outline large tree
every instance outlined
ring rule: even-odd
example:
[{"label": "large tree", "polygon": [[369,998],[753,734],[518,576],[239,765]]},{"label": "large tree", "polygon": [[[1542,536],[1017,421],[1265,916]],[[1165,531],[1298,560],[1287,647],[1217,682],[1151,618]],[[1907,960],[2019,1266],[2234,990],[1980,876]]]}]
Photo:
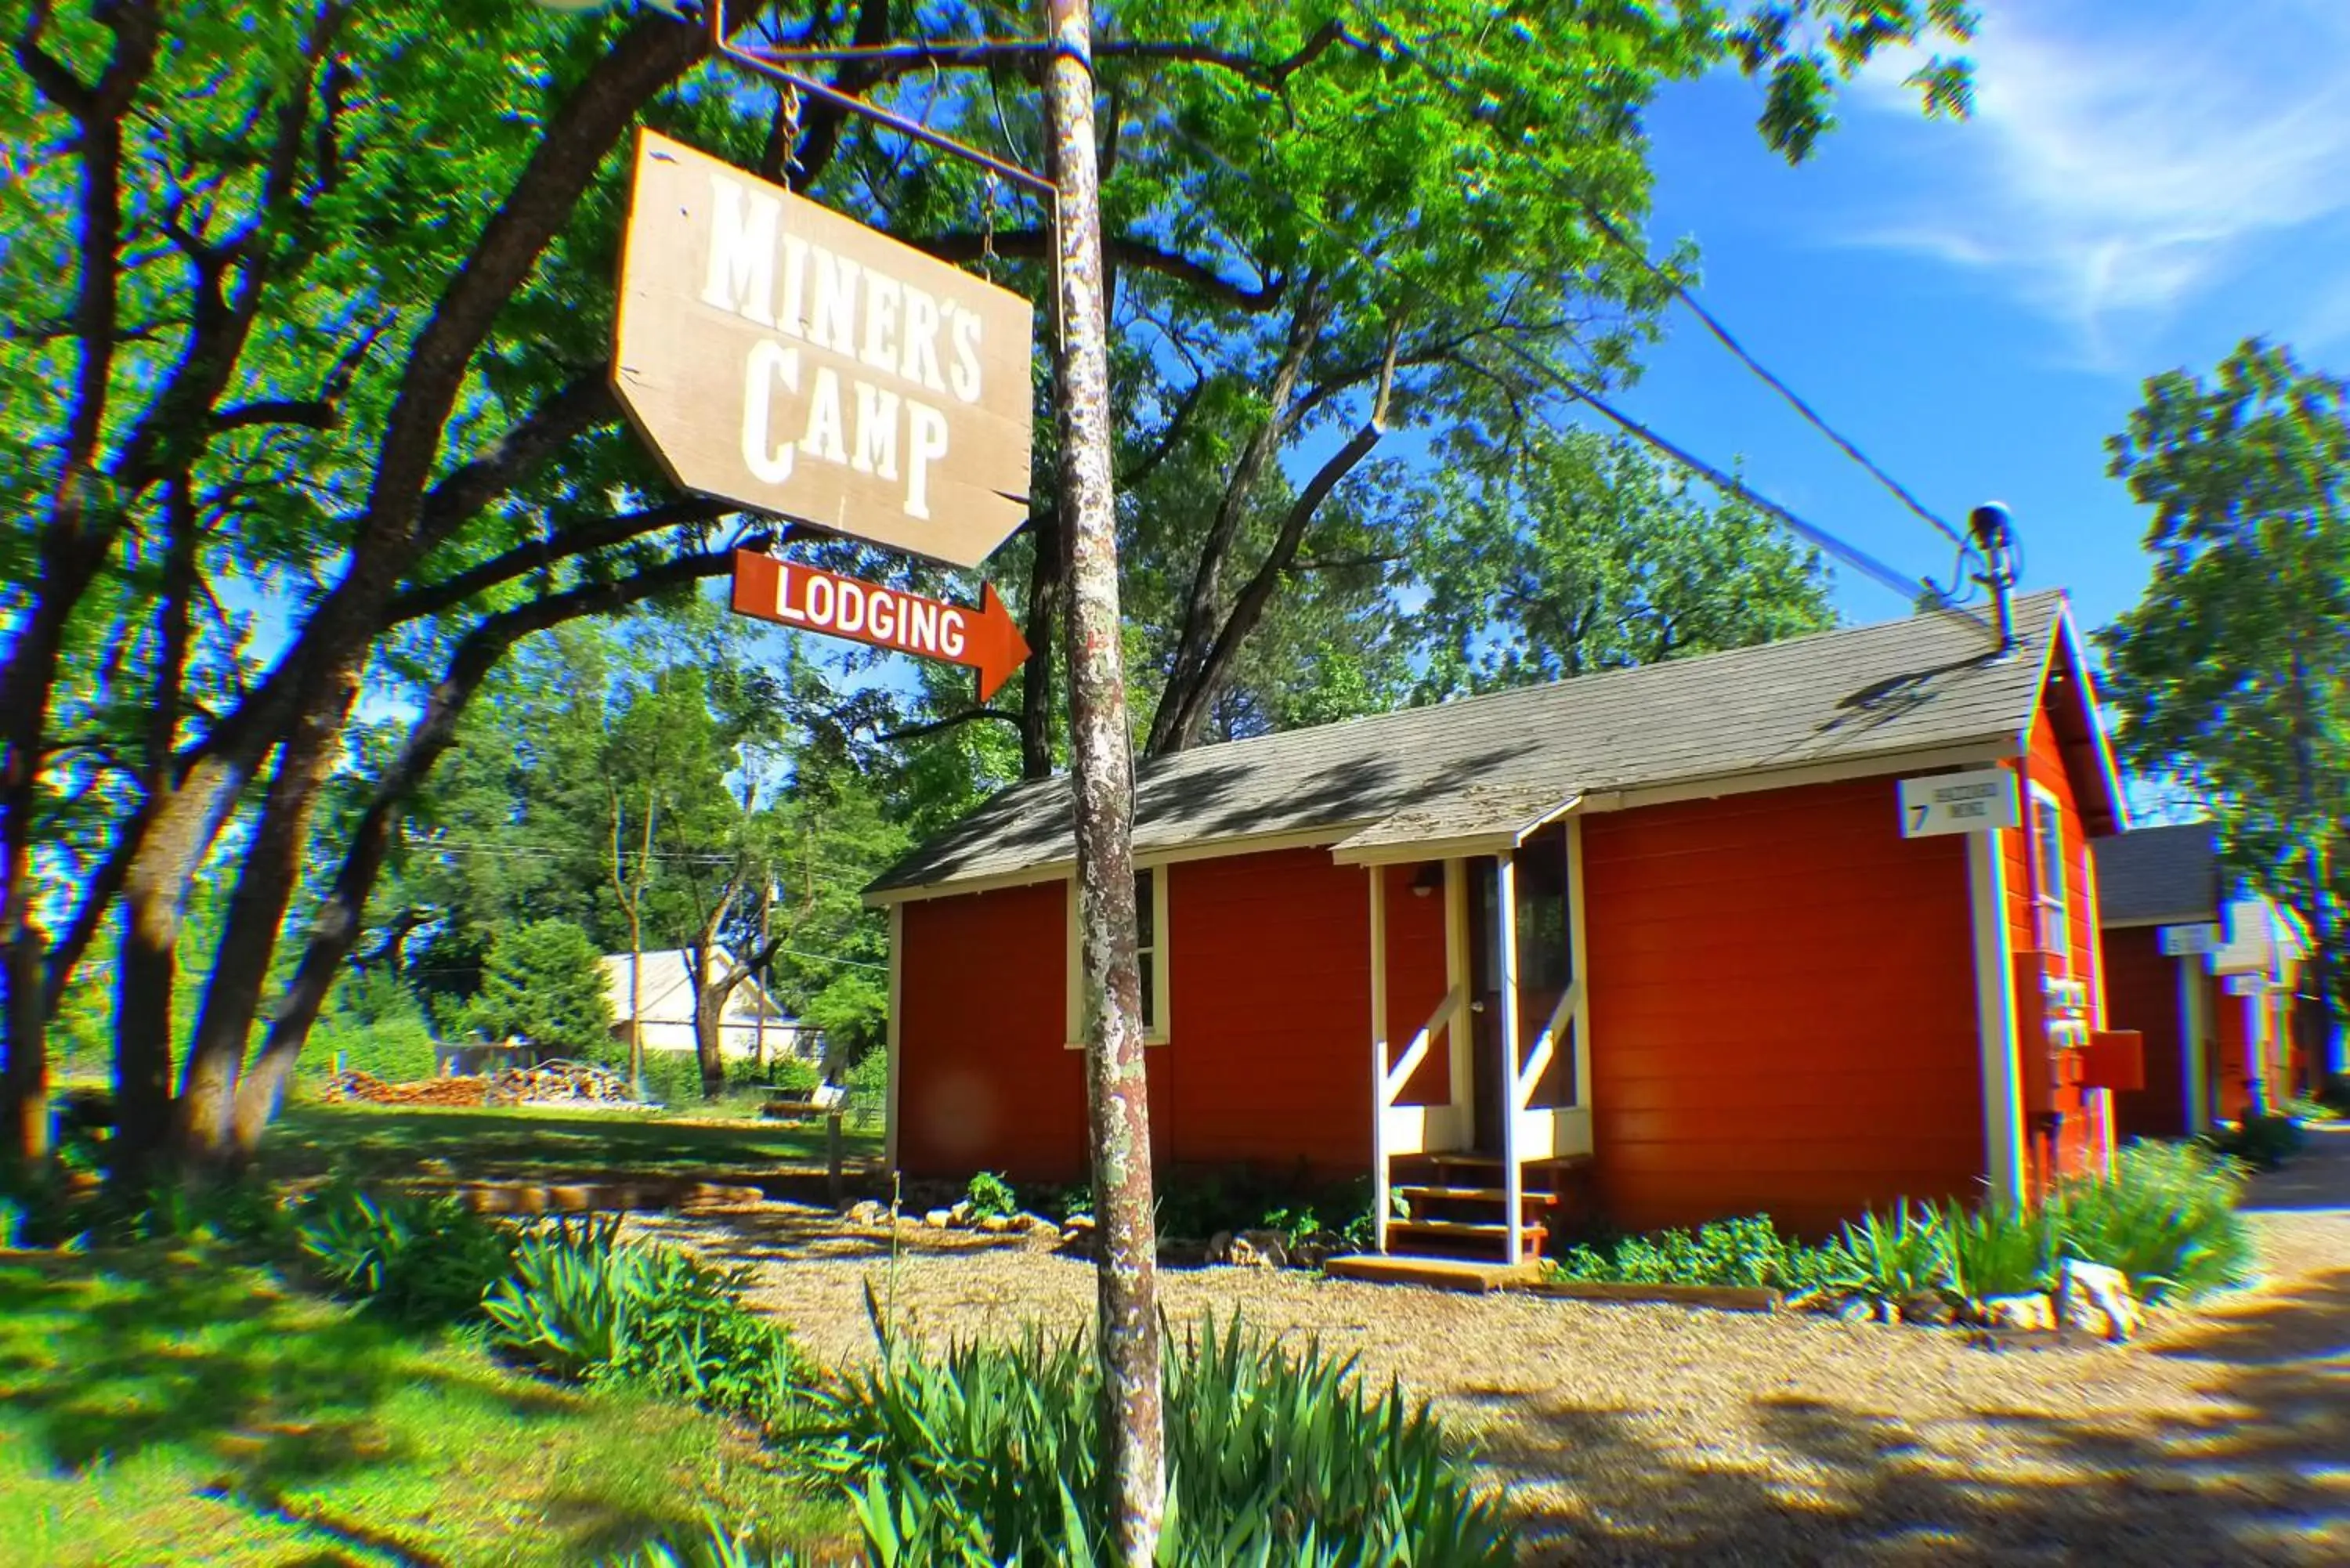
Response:
[{"label": "large tree", "polygon": [[1429,593],[1419,617],[1429,633],[1421,694],[1433,698],[1545,680],[1783,639],[1832,625],[1825,574],[1817,557],[1743,502],[1714,494],[1700,481],[1625,439],[1570,429],[1537,436],[1511,450],[1466,449],[1440,477],[1414,533],[1419,576]]},{"label": "large tree", "polygon": [[2111,470],[2154,514],[2145,541],[2155,568],[2141,603],[2097,635],[2107,660],[2107,693],[2123,719],[2116,745],[2136,768],[2181,779],[2214,806],[2236,865],[2304,916],[2313,938],[2312,990],[2321,1007],[2326,1072],[2345,1073],[2341,909],[2350,883],[2345,844],[2350,820],[2350,383],[2303,366],[2288,348],[2254,339],[2241,345],[2208,379],[2180,369],[2151,379],[2126,430],[2110,440]]},{"label": "large tree", "polygon": [[[47,1021],[84,956],[113,940],[122,1147],[205,1162],[248,1151],[352,942],[414,792],[452,742],[473,693],[516,643],[573,616],[617,610],[724,569],[731,518],[670,488],[619,421],[604,380],[627,133],[642,121],[804,187],[869,223],[1038,294],[1043,226],[972,174],[817,103],[793,116],[736,78],[701,76],[701,28],[653,11],[561,17],[518,0],[296,5],[16,0],[0,80],[0,143],[21,151],[0,192],[0,379],[13,393],[0,431],[9,639],[0,691],[0,910],[12,1147],[38,1133]],[[1658,87],[1727,62],[1764,82],[1763,134],[1794,157],[1826,126],[1832,82],[1887,46],[1965,34],[1955,0],[1794,0],[1743,8],[1534,5],[1506,20],[1461,0],[1386,6],[1148,0],[1121,11],[1097,52],[1129,530],[1172,591],[1147,741],[1162,752],[1215,733],[1265,616],[1319,560],[1391,424],[1522,429],[1629,365],[1665,288],[1635,248],[1649,182],[1640,119]],[[1032,53],[978,51],[842,62],[835,79],[1037,164]],[[1050,506],[1003,563],[1023,574],[1035,656],[1006,704],[927,715],[1004,724],[1030,773],[1051,765],[1061,543]],[[997,7],[863,0],[849,7],[736,3],[724,24],[823,44],[1014,32],[1025,21]],[[392,678],[423,693],[359,811],[321,819],[363,686]],[[232,873],[217,941],[183,952],[187,900],[207,864]],[[310,875],[325,884],[286,992],[265,1006]],[[1960,107],[1963,74],[1937,59],[1917,77],[1929,108]],[[185,1039],[172,1025],[183,969],[203,983]],[[236,618],[256,594],[270,608],[266,638]]]}]

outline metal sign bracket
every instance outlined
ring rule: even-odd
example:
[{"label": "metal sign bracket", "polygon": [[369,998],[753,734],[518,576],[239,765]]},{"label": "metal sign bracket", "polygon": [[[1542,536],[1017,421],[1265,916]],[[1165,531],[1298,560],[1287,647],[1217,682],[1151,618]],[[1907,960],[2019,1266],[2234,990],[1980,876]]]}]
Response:
[{"label": "metal sign bracket", "polygon": [[744,70],[867,119],[938,151],[976,165],[1023,190],[1051,202],[1058,190],[1050,180],[806,74],[796,67],[827,63],[877,61],[940,65],[976,63],[991,56],[1045,57],[1059,47],[1052,39],[973,40],[938,44],[899,43],[795,49],[745,47],[727,38],[722,0],[710,0],[702,5],[711,53]]}]

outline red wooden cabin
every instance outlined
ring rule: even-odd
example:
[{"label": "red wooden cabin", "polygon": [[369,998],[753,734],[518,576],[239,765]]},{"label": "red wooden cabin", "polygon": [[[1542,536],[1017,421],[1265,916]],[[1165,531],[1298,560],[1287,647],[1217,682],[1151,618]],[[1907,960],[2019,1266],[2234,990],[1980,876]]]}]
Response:
[{"label": "red wooden cabin", "polygon": [[2297,916],[2239,887],[2221,867],[2214,825],[2209,821],[2141,828],[2100,841],[2095,850],[2103,921],[2101,941],[2111,1009],[2146,1040],[2144,1086],[2116,1096],[2119,1130],[2126,1136],[2177,1137],[2204,1132],[2308,1088],[2293,1005],[2299,969],[2310,944]]},{"label": "red wooden cabin", "polygon": [[[2126,825],[2079,640],[2059,594],[2016,600],[2017,643],[2004,652],[1970,619],[1938,614],[1203,748],[1142,766],[1137,818],[1154,1156],[1164,1166],[1255,1165],[1370,1176],[1406,1207],[1382,1246],[1487,1245],[1506,1256],[1539,1245],[1551,1199],[1575,1188],[1616,1225],[1635,1230],[1759,1210],[1809,1231],[1898,1199],[2013,1193],[2100,1159],[2113,1135],[2095,1033],[2104,1017],[2088,841]],[[910,1175],[1074,1181],[1087,1173],[1066,783],[1019,784],[911,856],[869,890],[892,922],[889,1155]],[[2022,826],[1906,838],[1899,780],[1989,767],[2016,775]]]}]

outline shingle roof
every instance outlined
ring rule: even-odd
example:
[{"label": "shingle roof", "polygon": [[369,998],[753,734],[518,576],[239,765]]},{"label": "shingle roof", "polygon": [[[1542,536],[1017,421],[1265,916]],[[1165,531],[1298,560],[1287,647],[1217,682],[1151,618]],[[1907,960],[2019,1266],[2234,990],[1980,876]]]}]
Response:
[{"label": "shingle roof", "polygon": [[[2065,600],[2049,590],[2015,600],[2016,649],[1998,658],[1980,625],[1948,614],[1931,614],[1194,749],[1139,765],[1135,843],[1141,852],[1272,834],[1362,827],[1408,809],[1456,821],[1488,815],[1480,800],[1516,812],[1532,801],[1740,775],[1768,770],[1981,744],[2022,750],[2038,700],[2038,683]],[[868,889],[877,893],[1017,875],[1067,861],[1072,855],[1067,780],[1059,777],[1014,785],[912,853]]]},{"label": "shingle roof", "polygon": [[2218,920],[2222,898],[2222,878],[2213,823],[2204,821],[2136,829],[2094,843],[2100,922],[2106,926],[2158,922],[2193,923]]}]

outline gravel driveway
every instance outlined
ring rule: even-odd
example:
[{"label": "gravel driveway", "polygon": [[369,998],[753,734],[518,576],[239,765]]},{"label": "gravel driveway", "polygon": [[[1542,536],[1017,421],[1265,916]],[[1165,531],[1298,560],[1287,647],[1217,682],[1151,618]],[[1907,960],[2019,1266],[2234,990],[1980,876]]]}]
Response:
[{"label": "gravel driveway", "polygon": [[[1382,1379],[1391,1373],[1483,1440],[1490,1464],[1529,1519],[1534,1562],[1550,1563],[2350,1564],[2350,1128],[2322,1130],[2293,1168],[2259,1181],[2253,1201],[2268,1280],[2189,1312],[2164,1314],[2137,1344],[1985,1351],[1955,1334],[1830,1321],[1447,1293],[1230,1269],[1162,1272],[1162,1305],[1179,1322],[1239,1310],[1258,1325],[1356,1353]],[[885,1234],[842,1233],[830,1216],[770,1204],[755,1211],[653,1221],[658,1229],[755,1265],[758,1301],[793,1324],[816,1354],[839,1362],[871,1354],[863,1286],[891,1294],[902,1322],[931,1336],[1010,1334],[1030,1321],[1070,1330],[1091,1321],[1094,1274],[1087,1263],[977,1241],[904,1253],[890,1279]]]}]

